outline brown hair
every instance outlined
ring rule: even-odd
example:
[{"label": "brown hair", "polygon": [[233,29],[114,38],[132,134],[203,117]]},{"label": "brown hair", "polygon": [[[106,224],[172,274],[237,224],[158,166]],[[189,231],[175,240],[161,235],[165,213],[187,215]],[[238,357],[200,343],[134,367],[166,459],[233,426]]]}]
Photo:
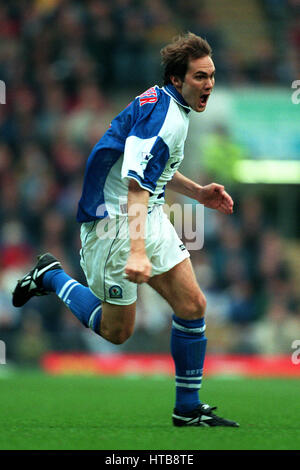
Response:
[{"label": "brown hair", "polygon": [[213,55],[211,47],[206,40],[190,32],[186,34],[175,37],[173,41],[167,45],[160,51],[162,58],[162,63],[164,67],[164,86],[171,82],[170,76],[177,76],[183,81],[187,71],[189,60]]}]

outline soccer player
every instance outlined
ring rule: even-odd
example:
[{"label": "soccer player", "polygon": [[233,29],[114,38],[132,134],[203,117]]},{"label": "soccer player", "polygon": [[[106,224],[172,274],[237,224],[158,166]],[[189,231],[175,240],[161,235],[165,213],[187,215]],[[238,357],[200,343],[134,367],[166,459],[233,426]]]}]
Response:
[{"label": "soccer player", "polygon": [[215,69],[210,45],[203,39],[190,32],[179,37],[162,49],[161,54],[164,67],[164,87],[154,86],[133,100],[112,122],[109,128],[93,149],[87,161],[82,194],[78,208],[77,219],[81,224],[81,262],[89,287],[85,287],[65,273],[59,261],[49,253],[40,256],[37,263],[29,273],[19,280],[13,294],[13,305],[20,308],[33,296],[56,293],[83,325],[114,344],[121,344],[133,334],[136,310],[137,285],[146,282],[170,304],[174,312],[171,333],[171,352],[175,366],[176,398],[172,418],[174,426],[225,426],[238,427],[237,423],[220,417],[213,413],[215,408],[201,402],[199,397],[207,340],[205,336],[205,316],[206,299],[197,282],[190,260],[190,256],[163,210],[165,186],[189,197],[208,207],[230,215],[233,210],[233,201],[222,185],[214,183],[202,187],[177,171],[184,156],[184,144],[188,129],[190,111],[200,113],[204,111],[214,86]]}]

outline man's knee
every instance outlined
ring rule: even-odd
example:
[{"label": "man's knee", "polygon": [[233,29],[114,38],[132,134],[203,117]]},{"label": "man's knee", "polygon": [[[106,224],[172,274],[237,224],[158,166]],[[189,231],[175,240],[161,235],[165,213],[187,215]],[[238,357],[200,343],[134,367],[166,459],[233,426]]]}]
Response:
[{"label": "man's knee", "polygon": [[122,344],[130,338],[133,332],[133,328],[129,326],[114,326],[106,327],[105,325],[101,325],[101,330],[100,332],[102,337],[108,341],[114,344],[118,345]]},{"label": "man's knee", "polygon": [[188,320],[195,320],[201,318],[205,316],[206,306],[207,303],[204,295],[201,291],[197,291],[197,292],[185,300],[184,304],[181,305],[175,313],[178,316]]},{"label": "man's knee", "polygon": [[110,333],[109,340],[110,342],[116,345],[120,345],[126,342],[131,336],[131,332],[120,330],[121,331],[117,330]]},{"label": "man's knee", "polygon": [[103,303],[103,311],[100,328],[100,334],[103,338],[112,343],[118,345],[123,344],[132,334],[134,329],[135,317],[135,305],[125,306],[120,306],[111,304]]}]

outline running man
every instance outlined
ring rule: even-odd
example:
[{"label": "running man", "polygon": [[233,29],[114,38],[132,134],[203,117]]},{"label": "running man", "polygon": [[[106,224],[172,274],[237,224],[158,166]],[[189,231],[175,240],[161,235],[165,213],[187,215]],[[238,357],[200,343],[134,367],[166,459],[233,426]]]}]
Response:
[{"label": "running man", "polygon": [[184,145],[187,134],[191,109],[198,113],[204,111],[214,86],[215,68],[209,44],[201,37],[189,33],[179,37],[162,49],[161,54],[164,67],[164,87],[154,86],[133,100],[112,122],[109,128],[93,149],[87,161],[82,194],[78,208],[77,219],[81,226],[81,262],[89,287],[80,284],[65,273],[59,261],[49,253],[39,256],[36,266],[18,282],[13,294],[13,305],[20,308],[33,296],[56,293],[83,325],[114,344],[122,344],[133,334],[136,311],[137,285],[146,282],[170,304],[174,312],[171,333],[171,352],[175,366],[176,399],[172,417],[174,426],[224,426],[239,427],[237,423],[220,417],[212,412],[215,408],[201,402],[199,395],[206,349],[205,318],[206,299],[197,282],[190,260],[190,256],[163,210],[165,187],[187,196],[210,208],[230,215],[233,210],[233,201],[222,185],[213,183],[202,187],[177,171],[184,157]]}]

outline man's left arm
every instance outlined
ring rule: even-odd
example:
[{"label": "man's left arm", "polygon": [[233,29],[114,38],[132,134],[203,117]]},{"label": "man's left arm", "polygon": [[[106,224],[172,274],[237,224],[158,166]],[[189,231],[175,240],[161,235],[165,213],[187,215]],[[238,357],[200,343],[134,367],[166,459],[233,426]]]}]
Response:
[{"label": "man's left arm", "polygon": [[212,183],[208,185],[202,186],[196,183],[183,175],[178,170],[174,175],[172,180],[168,183],[167,188],[184,195],[196,200],[208,208],[215,209],[225,214],[229,214],[233,213],[233,201],[230,195],[225,190],[224,186],[216,183]]}]

